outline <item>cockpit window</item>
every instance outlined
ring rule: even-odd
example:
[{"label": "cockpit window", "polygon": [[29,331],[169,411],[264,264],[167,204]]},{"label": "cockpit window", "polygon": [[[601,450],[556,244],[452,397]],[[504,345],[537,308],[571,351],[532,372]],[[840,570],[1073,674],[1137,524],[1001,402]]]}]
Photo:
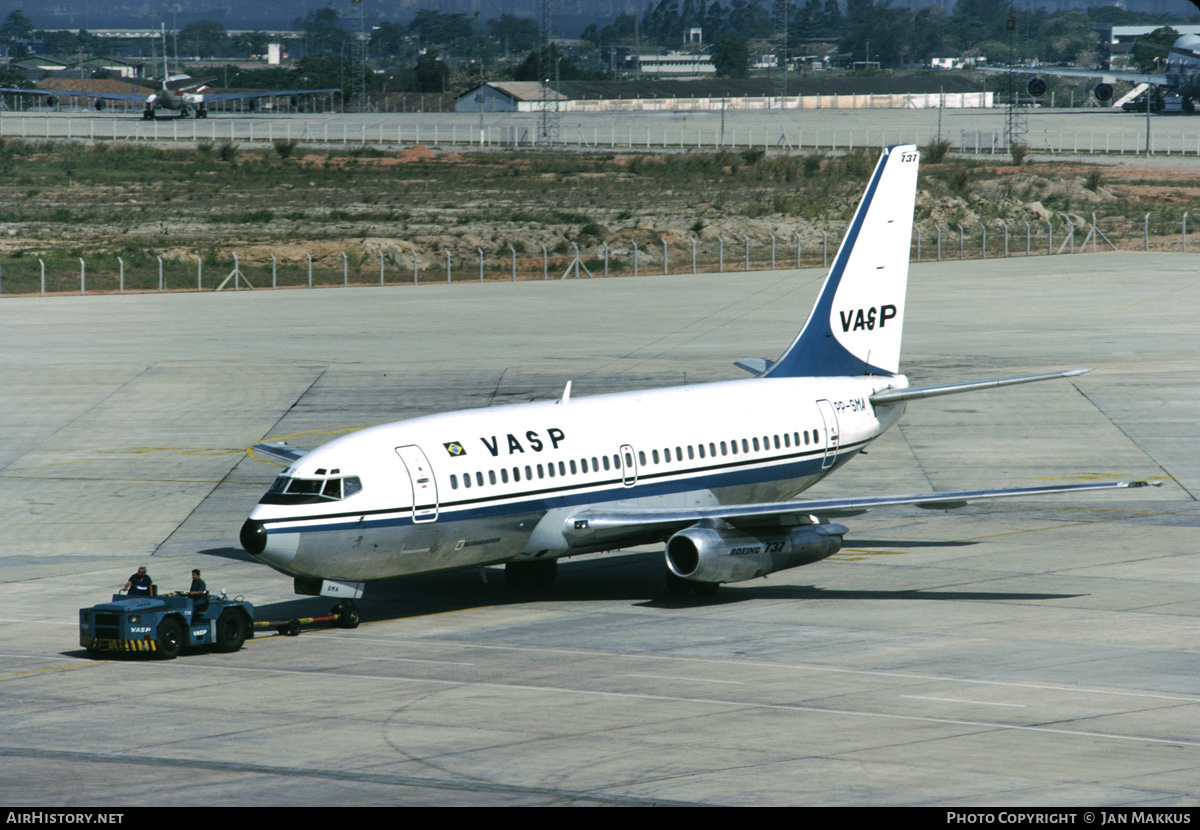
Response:
[{"label": "cockpit window", "polygon": [[362,483],[358,476],[340,476],[313,478],[292,477],[285,474],[278,477],[260,503],[267,504],[311,504],[342,500],[356,494],[362,490]]}]

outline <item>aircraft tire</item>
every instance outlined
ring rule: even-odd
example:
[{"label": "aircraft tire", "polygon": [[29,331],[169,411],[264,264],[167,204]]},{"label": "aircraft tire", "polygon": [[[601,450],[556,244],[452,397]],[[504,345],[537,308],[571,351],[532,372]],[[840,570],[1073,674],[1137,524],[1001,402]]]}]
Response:
[{"label": "aircraft tire", "polygon": [[218,652],[229,653],[239,650],[245,642],[247,631],[246,622],[241,612],[231,609],[223,612],[217,622],[215,647]]},{"label": "aircraft tire", "polygon": [[338,616],[337,626],[343,628],[350,629],[354,629],[358,627],[361,621],[361,614],[355,603],[351,602],[347,602],[334,607],[332,613]]},{"label": "aircraft tire", "polygon": [[156,655],[159,659],[168,660],[176,658],[180,653],[183,647],[185,634],[182,625],[174,618],[169,617],[161,622],[158,628],[156,642]]}]

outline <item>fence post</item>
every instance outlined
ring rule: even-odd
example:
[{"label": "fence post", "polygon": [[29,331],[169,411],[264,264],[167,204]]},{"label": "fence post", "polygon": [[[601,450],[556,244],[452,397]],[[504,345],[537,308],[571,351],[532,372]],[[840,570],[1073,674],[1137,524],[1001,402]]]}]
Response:
[{"label": "fence post", "polygon": [[1026,256],[1031,256],[1031,226],[1029,222],[1025,220],[1027,245],[1026,252]]},{"label": "fence post", "polygon": [[418,286],[418,263],[417,254],[414,246],[412,250],[413,274],[413,284]]},{"label": "fence post", "polygon": [[479,275],[481,284],[484,280],[484,253],[482,247],[476,247],[479,254]]},{"label": "fence post", "polygon": [[662,237],[663,253],[663,275],[669,275],[668,250],[668,244],[666,239]]},{"label": "fence post", "polygon": [[348,258],[347,254],[344,250],[343,252],[341,252],[343,259],[343,267],[344,283],[344,287],[348,287]]},{"label": "fence post", "polygon": [[922,235],[919,227],[913,227],[916,234],[916,261],[921,262],[921,251]]},{"label": "fence post", "polygon": [[822,230],[823,244],[823,253],[822,268],[827,267],[828,253],[828,234]]},{"label": "fence post", "polygon": [[1150,214],[1148,212],[1144,217],[1144,250],[1147,251],[1149,250],[1148,245],[1148,227]]},{"label": "fence post", "polygon": [[43,259],[39,258],[40,269],[41,275],[41,296],[45,296],[45,264]]},{"label": "fence post", "polygon": [[607,279],[609,275],[609,254],[610,250],[607,242],[603,243],[604,261],[604,275]]},{"label": "fence post", "polygon": [[958,224],[960,240],[960,260],[964,259],[964,238],[965,232],[963,226],[960,224]]},{"label": "fence post", "polygon": [[312,258],[310,253],[306,252],[307,262],[308,284],[310,290],[313,286],[313,277]]},{"label": "fence post", "polygon": [[1047,220],[1048,242],[1047,251],[1048,255],[1053,254],[1052,235],[1052,225],[1051,221]]},{"label": "fence post", "polygon": [[511,244],[509,245],[511,257],[511,281],[516,282],[516,254],[515,247]]},{"label": "fence post", "polygon": [[81,265],[81,295],[86,295],[86,264],[83,258],[79,258]]},{"label": "fence post", "polygon": [[797,250],[796,265],[797,269],[801,269],[802,251],[802,244],[800,232],[795,232],[794,234],[796,241],[796,252]]},{"label": "fence post", "polygon": [[748,235],[743,234],[743,236],[745,247],[745,271],[750,271],[750,241]]},{"label": "fence post", "polygon": [[1182,225],[1181,248],[1183,252],[1186,252],[1186,240],[1187,222],[1188,212],[1184,211],[1182,219]]},{"label": "fence post", "polygon": [[446,265],[447,283],[450,284],[451,282],[451,253],[448,248],[444,248],[446,255]]},{"label": "fence post", "polygon": [[1009,229],[1007,223],[1003,223],[1004,231],[1004,256],[1006,259],[1009,255]]},{"label": "fence post", "polygon": [[940,262],[942,254],[942,230],[940,226],[935,226],[937,232],[936,257],[936,261]]},{"label": "fence post", "polygon": [[770,234],[771,244],[771,269],[772,271],[776,270],[776,238],[774,234]]},{"label": "fence post", "polygon": [[634,275],[636,278],[639,274],[639,250],[636,241],[632,241],[633,251],[633,257]]},{"label": "fence post", "polygon": [[546,246],[542,244],[543,256],[543,279],[546,280],[548,279],[548,252]]},{"label": "fence post", "polygon": [[696,240],[694,237],[690,239],[692,272],[695,276],[697,272]]},{"label": "fence post", "polygon": [[722,237],[718,237],[719,247],[719,273],[723,273],[724,251],[724,242]]},{"label": "fence post", "polygon": [[193,255],[197,261],[198,273],[197,280],[197,291],[202,292],[202,258],[198,255]]},{"label": "fence post", "polygon": [[[379,253],[380,273],[380,282],[381,288],[385,283],[385,261],[382,249]],[[273,258],[273,275],[274,273],[274,255]]]}]

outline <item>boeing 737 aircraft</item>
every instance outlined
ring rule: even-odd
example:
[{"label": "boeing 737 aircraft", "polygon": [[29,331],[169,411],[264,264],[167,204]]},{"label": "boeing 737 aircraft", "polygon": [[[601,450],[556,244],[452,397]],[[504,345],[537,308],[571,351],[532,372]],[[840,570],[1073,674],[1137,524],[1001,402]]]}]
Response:
[{"label": "boeing 737 aircraft", "polygon": [[1169,91],[1180,96],[1190,105],[1188,109],[1193,110],[1195,101],[1200,100],[1200,36],[1188,34],[1180,37],[1175,41],[1166,60],[1164,74],[1153,74],[1095,70],[1076,70],[1041,67],[1036,69],[1015,68],[993,68],[982,70],[993,74],[1013,71],[1033,75],[1027,83],[1027,91],[1034,97],[1040,97],[1046,93],[1047,85],[1042,75],[1078,78],[1094,78],[1099,80],[1093,90],[1093,94],[1098,102],[1105,103],[1112,99],[1114,93],[1112,82],[1124,81],[1136,84],[1145,84]]},{"label": "boeing 737 aircraft", "polygon": [[809,318],[798,336],[778,360],[739,361],[755,378],[572,399],[568,382],[561,399],[426,416],[361,430],[308,452],[277,441],[253,447],[288,463],[242,527],[241,544],[253,557],[294,578],[297,593],[339,597],[345,626],[358,624],[357,599],[367,580],[504,563],[510,582],[523,587],[548,587],[561,557],[666,542],[667,584],[672,593],[710,595],[722,583],[739,582],[823,559],[839,551],[847,527],[830,520],[885,506],[956,507],[973,500],[1141,486],[1144,481],[800,501],[794,497],[849,461],[900,419],[909,400],[1081,374],[1081,370],[914,388],[898,373],[919,154],[915,146],[894,146],[883,152]]},{"label": "boeing 737 aircraft", "polygon": [[[54,106],[60,97],[94,99],[96,111],[102,111],[108,101],[136,102],[143,105],[143,120],[155,120],[160,110],[176,111],[182,119],[193,111],[196,118],[208,118],[208,104],[220,101],[248,101],[252,109],[261,99],[286,97],[295,99],[300,96],[338,92],[338,89],[271,90],[257,92],[211,93],[188,88],[189,75],[170,76],[166,51],[165,26],[163,32],[163,76],[160,87],[152,92],[140,93],[61,91],[42,89],[0,88],[0,93],[45,96],[48,106]],[[200,82],[193,81],[190,86],[201,86]]]}]

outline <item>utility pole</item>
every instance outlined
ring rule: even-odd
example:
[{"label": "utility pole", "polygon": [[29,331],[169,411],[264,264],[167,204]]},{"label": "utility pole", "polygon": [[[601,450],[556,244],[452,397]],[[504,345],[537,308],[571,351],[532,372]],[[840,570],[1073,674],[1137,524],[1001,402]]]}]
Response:
[{"label": "utility pole", "polygon": [[1014,146],[1022,146],[1026,144],[1027,128],[1027,117],[1024,109],[1019,106],[1019,85],[1015,68],[1016,56],[1015,42],[1017,30],[1015,0],[1009,0],[1009,16],[1006,24],[1009,41],[1009,71],[1007,75],[1007,84],[1008,100],[1006,110],[1006,124],[1005,135],[1010,152]]}]

